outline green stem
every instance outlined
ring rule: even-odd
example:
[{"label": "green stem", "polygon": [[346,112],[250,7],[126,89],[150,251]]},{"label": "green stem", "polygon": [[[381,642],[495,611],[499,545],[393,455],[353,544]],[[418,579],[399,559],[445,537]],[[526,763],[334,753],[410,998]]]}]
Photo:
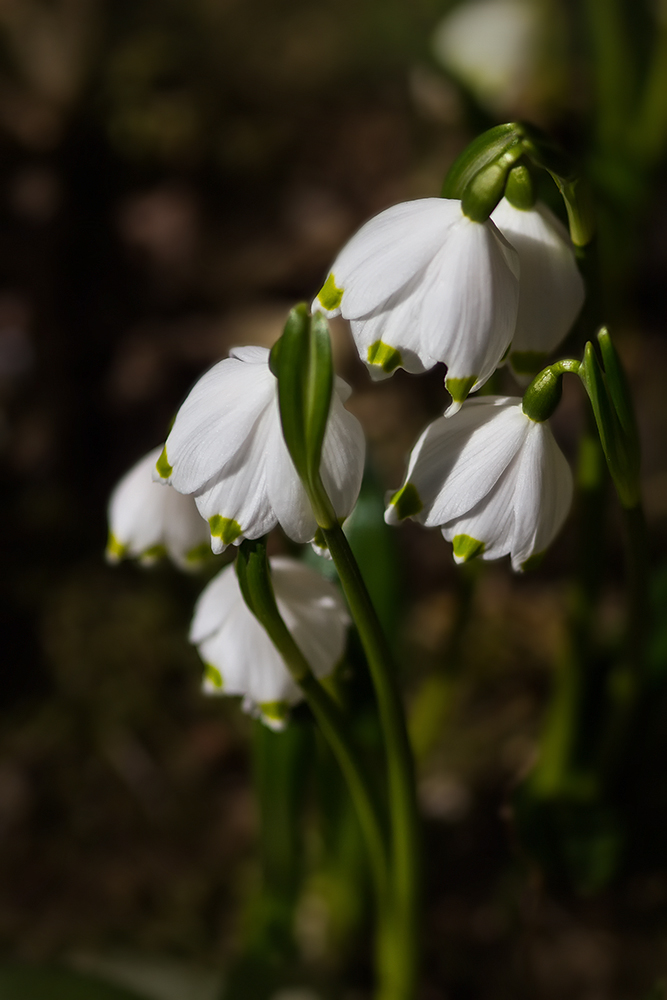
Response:
[{"label": "green stem", "polygon": [[650,66],[632,131],[632,151],[644,166],[650,169],[658,163],[664,152],[667,138],[667,19],[661,17]]},{"label": "green stem", "polygon": [[633,507],[624,509],[626,560],[629,596],[627,638],[628,648],[628,657],[634,668],[637,682],[641,684],[641,678],[645,665],[648,599],[648,549],[645,518],[641,503]]},{"label": "green stem", "polygon": [[384,957],[382,1000],[410,1000],[415,994],[418,959],[419,825],[415,789],[414,764],[393,659],[359,568],[341,527],[336,525],[323,531],[364,648],[376,693],[386,749],[392,831],[391,857],[392,885],[393,890],[391,924],[393,941]]},{"label": "green stem", "polygon": [[248,606],[267,632],[293,678],[302,690],[325,737],[329,743],[347,782],[367,845],[380,914],[388,899],[389,873],[388,855],[383,825],[371,783],[367,776],[362,758],[350,737],[345,716],[333,698],[327,693],[313,673],[309,664],[282,618],[275,601],[264,543],[245,541],[241,547],[237,561],[237,571],[242,592]]},{"label": "green stem", "polygon": [[589,426],[580,439],[577,468],[578,510],[576,574],[568,596],[568,630],[564,648],[558,662],[553,693],[541,742],[540,760],[532,778],[533,788],[546,796],[557,795],[566,786],[569,774],[576,767],[581,721],[581,708],[591,647],[591,631],[597,603],[601,576],[606,479],[604,457],[592,418],[589,414]]},{"label": "green stem", "polygon": [[607,149],[623,139],[623,132],[630,119],[635,90],[635,69],[628,43],[628,33],[623,17],[619,0],[586,0],[585,8],[590,36],[598,113],[597,131],[600,147]]}]

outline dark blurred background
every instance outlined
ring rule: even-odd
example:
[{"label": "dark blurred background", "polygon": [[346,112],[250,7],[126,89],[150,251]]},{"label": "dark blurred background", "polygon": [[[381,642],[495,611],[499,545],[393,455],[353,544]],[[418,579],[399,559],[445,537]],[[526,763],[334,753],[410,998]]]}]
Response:
[{"label": "dark blurred background", "polygon": [[[272,344],[292,304],[313,297],[338,249],[363,220],[398,200],[437,194],[450,162],[480,130],[522,116],[551,131],[592,177],[600,209],[599,255],[604,319],[612,326],[637,394],[652,554],[660,568],[667,524],[666,314],[667,202],[663,161],[667,73],[660,62],[641,117],[634,106],[655,51],[667,50],[666,14],[648,2],[372,0],[4,0],[0,4],[0,382],[2,661],[0,667],[0,951],[4,957],[98,968],[103,961],[173,961],[200,972],[174,995],[149,984],[150,996],[215,997],[217,970],[234,962],[243,946],[240,914],[257,881],[257,812],[250,779],[249,724],[233,701],[205,699],[199,692],[200,663],[186,640],[192,604],[202,584],[171,569],[105,565],[106,501],[115,482],[133,462],[164,439],[171,416],[195,378],[236,343]],[[473,628],[461,625],[456,683],[443,694],[437,672],[452,643],[460,581],[442,537],[410,525],[397,534],[405,615],[397,641],[414,668],[405,672],[418,746],[421,800],[427,825],[426,998],[645,998],[667,970],[667,873],[664,866],[665,812],[652,820],[652,846],[613,864],[592,891],[545,873],[517,837],[512,817],[512,791],[532,766],[567,618],[568,581],[578,548],[570,525],[531,579],[511,577],[508,566],[484,566],[476,582]],[[356,390],[350,405],[365,427],[378,493],[399,484],[406,454],[426,421],[446,406],[441,372],[371,385],[342,324],[333,324],[337,368]],[[297,904],[295,965],[325,979],[353,966],[358,997],[365,997],[363,948],[332,931],[325,898],[314,879],[303,887]],[[610,499],[608,542],[596,621],[600,642],[614,643],[623,622],[623,577],[617,513]],[[555,422],[559,439],[572,459],[584,406],[579,385],[569,386]],[[664,572],[655,578],[656,608],[665,606]],[[660,669],[666,642],[657,636],[654,657]]]}]

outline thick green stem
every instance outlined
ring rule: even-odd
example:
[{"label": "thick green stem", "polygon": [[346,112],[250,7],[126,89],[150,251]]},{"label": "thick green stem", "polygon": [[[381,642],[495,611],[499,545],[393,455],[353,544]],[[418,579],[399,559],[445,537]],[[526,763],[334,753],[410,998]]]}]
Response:
[{"label": "thick green stem", "polygon": [[391,856],[392,892],[388,931],[392,939],[384,956],[381,996],[383,1000],[411,1000],[415,995],[418,960],[419,832],[413,759],[408,736],[405,717],[392,656],[371,601],[359,568],[342,529],[338,525],[322,530],[335,564],[364,648],[376,693],[386,749],[392,832]]}]

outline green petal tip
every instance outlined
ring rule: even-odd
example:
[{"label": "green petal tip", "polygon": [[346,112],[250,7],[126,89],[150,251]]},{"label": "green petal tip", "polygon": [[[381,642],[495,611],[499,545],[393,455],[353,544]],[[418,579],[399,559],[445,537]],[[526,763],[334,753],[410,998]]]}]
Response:
[{"label": "green petal tip", "polygon": [[217,514],[209,518],[209,523],[211,535],[215,537],[219,537],[225,546],[232,543],[241,536],[243,530],[240,524],[236,520]]},{"label": "green petal tip", "polygon": [[173,466],[168,462],[166,446],[165,445],[156,463],[156,469],[161,478],[166,480],[170,477],[173,471]]},{"label": "green petal tip", "polygon": [[423,508],[423,503],[420,497],[417,489],[413,483],[407,482],[400,490],[395,493],[390,502],[390,506],[395,507],[395,514],[398,520],[402,520],[411,517],[416,516]]},{"label": "green petal tip", "polygon": [[337,287],[333,273],[330,273],[325,283],[318,294],[317,298],[322,306],[328,311],[332,311],[339,308],[342,298],[344,290]]},{"label": "green petal tip", "polygon": [[385,373],[390,374],[402,365],[402,358],[401,353],[397,349],[378,340],[368,348],[367,359],[368,364],[380,367]]},{"label": "green petal tip", "polygon": [[485,543],[465,534],[455,535],[452,541],[455,559],[459,562],[467,562],[483,553],[485,548]]}]

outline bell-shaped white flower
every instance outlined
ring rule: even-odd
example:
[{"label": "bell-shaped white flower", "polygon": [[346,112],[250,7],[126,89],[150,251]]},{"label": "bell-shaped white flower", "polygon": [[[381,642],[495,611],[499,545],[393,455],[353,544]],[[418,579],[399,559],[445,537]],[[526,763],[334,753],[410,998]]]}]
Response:
[{"label": "bell-shaped white flower", "polygon": [[[289,537],[298,542],[312,541],[317,529],[315,518],[284,441],[279,410],[276,379],[269,369],[269,350],[259,347],[234,348],[228,358],[218,363],[197,382],[179,410],[154,474],[182,493],[193,494],[200,513],[209,523],[213,550],[220,553],[229,543],[240,544],[244,537],[254,539],[266,534],[279,523]],[[365,442],[360,423],[342,405],[351,392],[345,381],[336,379],[322,451],[321,477],[339,519],[347,516],[356,502],[363,473]]]},{"label": "bell-shaped white flower", "polygon": [[[303,695],[291,676],[265,630],[245,604],[233,564],[225,568],[208,584],[197,601],[190,632],[190,641],[195,644],[205,665],[203,688],[207,694],[243,695],[243,709],[259,716],[273,728],[283,728],[290,707],[301,700]],[[270,560],[272,580],[277,606],[287,627],[317,677],[321,678],[330,674],[343,655],[350,620],[339,591],[333,584],[302,563],[288,557],[275,557]]]},{"label": "bell-shaped white flower", "polygon": [[373,378],[384,378],[399,367],[418,374],[443,361],[448,367],[445,384],[454,399],[453,413],[471,390],[480,386],[490,377],[508,348],[515,329],[518,300],[518,256],[492,222],[475,222],[464,216],[458,199],[428,198],[395,205],[367,222],[340,252],[312,307],[332,316],[340,314],[349,321],[357,347]]},{"label": "bell-shaped white flower", "polygon": [[521,570],[543,553],[560,528],[570,508],[573,487],[571,471],[546,422],[535,422],[523,412],[521,398],[487,396],[468,400],[452,419],[439,418],[428,426],[412,452],[404,486],[393,496],[384,518],[390,524],[411,516],[427,527],[440,527],[445,538],[452,542],[456,561],[463,562],[475,556],[493,560],[510,554],[513,569]]},{"label": "bell-shaped white flower", "polygon": [[149,564],[167,555],[182,569],[195,569],[210,553],[208,526],[200,515],[192,498],[181,494],[170,488],[165,489],[153,481],[152,473],[161,451],[157,447],[134,465],[118,483],[112,493],[108,507],[109,537],[106,553],[108,561],[115,562],[125,557],[137,558],[144,564]]},{"label": "bell-shaped white flower", "polygon": [[549,355],[567,335],[581,309],[585,294],[584,282],[576,264],[574,249],[567,230],[546,205],[538,201],[532,209],[518,209],[504,197],[491,215],[493,222],[517,251],[520,264],[519,302],[517,320],[509,357],[510,363],[517,374],[534,375],[545,365]]}]

